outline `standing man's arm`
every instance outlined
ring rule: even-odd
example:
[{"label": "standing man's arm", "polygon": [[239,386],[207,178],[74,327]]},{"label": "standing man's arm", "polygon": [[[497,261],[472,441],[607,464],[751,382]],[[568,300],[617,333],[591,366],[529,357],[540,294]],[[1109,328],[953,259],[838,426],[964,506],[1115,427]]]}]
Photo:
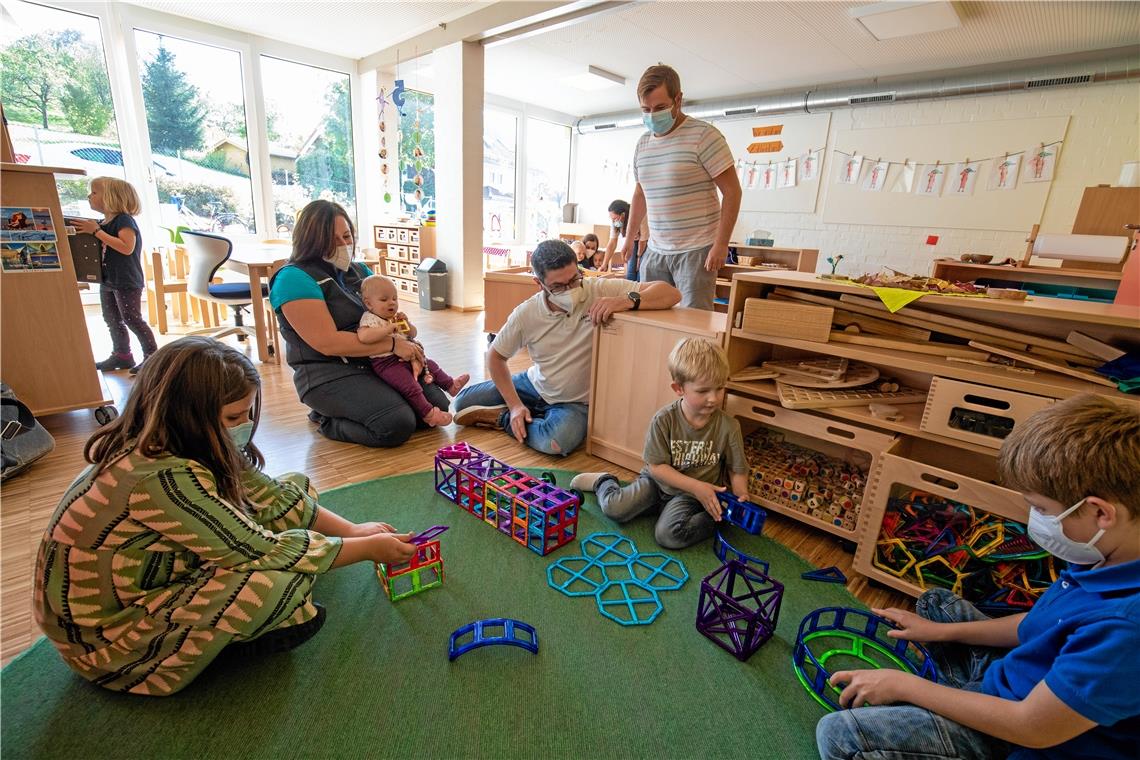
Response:
[{"label": "standing man's arm", "polygon": [[728,244],[737,220],[740,207],[742,192],[735,168],[731,167],[712,179],[722,195],[720,218],[715,241],[706,259],[705,265],[706,271],[716,272],[725,264],[728,254]]},{"label": "standing man's arm", "polygon": [[506,358],[493,348],[489,348],[487,354],[487,365],[489,374],[496,388],[510,410],[510,431],[519,442],[523,443],[526,437],[526,424],[532,421],[530,412],[521,400],[514,386]]},{"label": "standing man's arm", "polygon": [[628,261],[635,236],[633,231],[639,229],[646,215],[647,206],[643,189],[639,181],[635,187],[630,209],[626,222],[625,235],[625,242],[622,249],[623,259]]}]

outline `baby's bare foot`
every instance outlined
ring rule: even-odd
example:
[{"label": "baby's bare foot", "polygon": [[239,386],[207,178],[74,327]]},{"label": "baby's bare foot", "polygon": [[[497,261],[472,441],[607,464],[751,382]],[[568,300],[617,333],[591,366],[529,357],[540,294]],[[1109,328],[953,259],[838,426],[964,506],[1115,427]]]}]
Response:
[{"label": "baby's bare foot", "polygon": [[423,419],[428,425],[435,426],[446,426],[452,422],[452,414],[441,410],[437,408],[433,408]]},{"label": "baby's bare foot", "polygon": [[470,379],[470,374],[463,374],[454,378],[453,384],[447,391],[452,397],[456,396],[466,385]]}]

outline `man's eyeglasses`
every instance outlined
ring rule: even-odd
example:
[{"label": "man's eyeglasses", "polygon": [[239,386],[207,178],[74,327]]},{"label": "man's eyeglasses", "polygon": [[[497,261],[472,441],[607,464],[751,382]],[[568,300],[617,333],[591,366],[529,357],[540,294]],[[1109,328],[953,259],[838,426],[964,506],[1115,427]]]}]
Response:
[{"label": "man's eyeglasses", "polygon": [[547,285],[545,286],[548,292],[552,294],[560,294],[576,288],[580,286],[584,278],[582,274],[580,273],[567,283],[563,284]]}]

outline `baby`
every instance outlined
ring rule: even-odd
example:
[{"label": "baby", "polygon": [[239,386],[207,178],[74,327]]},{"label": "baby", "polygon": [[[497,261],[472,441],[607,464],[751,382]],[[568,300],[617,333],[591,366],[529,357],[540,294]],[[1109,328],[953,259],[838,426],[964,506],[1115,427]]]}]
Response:
[{"label": "baby", "polygon": [[[443,426],[451,423],[453,415],[435,406],[426,398],[421,382],[425,384],[434,383],[453,397],[470,381],[467,373],[452,379],[432,359],[425,359],[426,368],[419,362],[406,362],[391,351],[371,356],[373,371],[405,398],[424,422],[431,426]],[[394,349],[396,340],[414,340],[418,332],[404,313],[398,310],[398,296],[394,282],[380,275],[373,275],[364,279],[361,286],[361,295],[367,311],[361,318],[357,333],[359,339],[366,344],[376,343],[386,346],[390,338]]]}]

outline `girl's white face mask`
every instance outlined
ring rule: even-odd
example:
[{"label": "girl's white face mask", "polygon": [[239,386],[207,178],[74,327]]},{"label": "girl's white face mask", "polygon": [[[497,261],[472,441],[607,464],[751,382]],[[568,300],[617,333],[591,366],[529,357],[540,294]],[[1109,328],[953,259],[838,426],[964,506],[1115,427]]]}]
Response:
[{"label": "girl's white face mask", "polygon": [[1032,506],[1029,511],[1028,532],[1030,538],[1043,549],[1062,560],[1077,565],[1098,565],[1106,561],[1103,553],[1094,546],[1105,532],[1102,528],[1087,542],[1083,543],[1072,540],[1064,534],[1062,520],[1077,510],[1085,503],[1086,499],[1083,499],[1057,516],[1045,515]]}]

